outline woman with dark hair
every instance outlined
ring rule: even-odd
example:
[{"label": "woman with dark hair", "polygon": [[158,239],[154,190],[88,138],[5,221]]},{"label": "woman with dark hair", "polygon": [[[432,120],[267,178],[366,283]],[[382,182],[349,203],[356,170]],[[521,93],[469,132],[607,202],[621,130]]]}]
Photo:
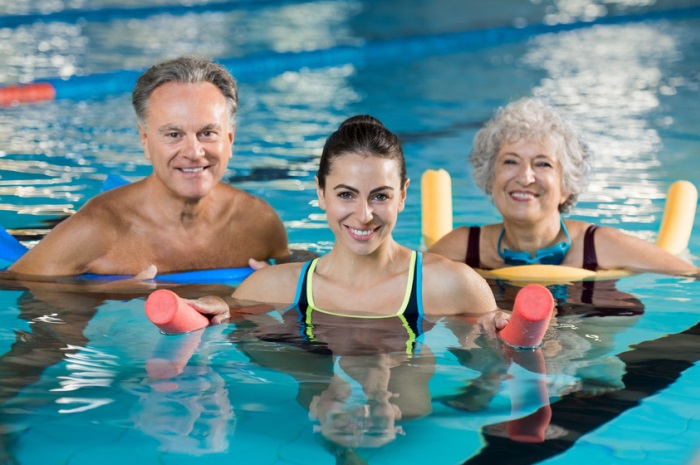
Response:
[{"label": "woman with dark hair", "polygon": [[[376,322],[377,318],[395,319],[397,325],[420,332],[420,323],[425,318],[453,315],[487,316],[480,321],[488,331],[505,327],[507,315],[497,310],[493,294],[485,280],[469,267],[432,253],[418,253],[397,243],[391,236],[399,214],[403,209],[409,183],[403,151],[397,136],[376,119],[367,115],[358,115],[345,120],[336,131],[329,136],[324,146],[316,178],[319,207],[326,212],[328,224],[335,236],[334,248],[325,255],[305,263],[290,263],[260,268],[242,283],[231,296],[237,301],[230,307],[246,307],[248,301],[273,305],[280,309],[298,307],[301,322],[315,322],[306,329],[318,331],[317,323],[347,318],[366,318]],[[203,313],[215,315],[219,321],[229,314],[229,305],[218,297],[204,297],[190,302]]]},{"label": "woman with dark hair", "polygon": [[465,314],[482,315],[496,310],[496,304],[487,284],[478,274],[464,264],[456,263],[434,254],[422,254],[402,246],[393,239],[392,234],[399,213],[403,210],[408,184],[404,155],[398,138],[372,116],[360,115],[348,119],[326,140],[316,179],[319,205],[326,213],[329,226],[335,236],[334,246],[329,253],[310,262],[278,265],[258,270],[239,286],[233,294],[234,298],[262,302],[297,305],[305,311],[317,313],[316,319],[327,315],[353,317],[392,317],[412,313],[422,316]]}]

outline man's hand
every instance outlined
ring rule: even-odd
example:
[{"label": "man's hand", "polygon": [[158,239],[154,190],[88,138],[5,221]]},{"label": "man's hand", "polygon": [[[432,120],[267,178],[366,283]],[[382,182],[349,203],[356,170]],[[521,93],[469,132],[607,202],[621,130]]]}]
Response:
[{"label": "man's hand", "polygon": [[266,261],[261,261],[251,258],[250,258],[248,262],[250,267],[254,270],[257,270],[266,267],[271,265]]},{"label": "man's hand", "polygon": [[132,279],[137,281],[154,279],[157,274],[157,268],[154,264],[150,264],[147,268],[135,275]]}]

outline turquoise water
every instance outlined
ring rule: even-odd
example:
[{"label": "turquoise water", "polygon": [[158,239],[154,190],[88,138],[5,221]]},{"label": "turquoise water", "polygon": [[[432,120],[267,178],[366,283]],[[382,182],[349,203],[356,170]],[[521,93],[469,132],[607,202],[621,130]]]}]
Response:
[{"label": "turquoise water", "polygon": [[[594,179],[571,216],[618,227],[653,241],[660,224],[666,189],[677,178],[700,184],[700,114],[696,104],[700,90],[699,2],[600,1],[484,2],[466,7],[460,1],[205,2],[176,7],[158,2],[51,2],[0,6],[0,81],[2,85],[65,77],[64,99],[0,110],[0,223],[30,243],[97,193],[106,174],[117,172],[135,180],[151,172],[139,146],[128,90],[129,70],[142,70],[159,59],[184,53],[199,53],[219,59],[238,71],[241,101],[234,154],[226,180],[267,200],[281,213],[293,246],[328,251],[332,237],[316,204],[313,177],[324,138],[349,114],[372,113],[403,138],[412,185],[394,237],[410,247],[421,247],[419,177],[426,168],[447,168],[453,176],[455,224],[480,224],[496,220],[496,211],[472,183],[465,160],[474,133],[499,104],[530,93],[547,96],[588,133],[596,154]],[[201,334],[166,338],[158,333],[142,314],[145,291],[116,295],[107,291],[57,292],[4,285],[0,294],[1,463],[121,463],[128,458],[133,464],[226,463],[369,463],[611,463],[690,464],[697,460],[700,429],[693,387],[700,381],[697,306],[700,290],[695,281],[649,274],[596,288],[593,305],[580,304],[583,291],[577,286],[556,288],[562,313],[547,337],[544,353],[546,373],[534,374],[504,359],[502,350],[485,339],[471,338],[466,351],[445,321],[426,332],[409,360],[392,344],[374,349],[372,364],[391,354],[391,364],[367,365],[416,387],[392,399],[405,415],[393,425],[397,437],[381,447],[340,450],[319,439],[318,420],[309,417],[310,401],[332,386],[334,368],[327,352],[302,350],[291,323],[281,326],[280,317],[208,329]],[[534,418],[548,401],[552,414],[542,444],[509,440],[507,422]],[[148,372],[149,359],[189,360],[181,373],[165,379]],[[507,309],[515,289],[492,282],[497,297]],[[393,333],[376,333],[350,334],[364,343],[393,338]],[[696,227],[685,255],[697,263],[700,235]],[[484,31],[511,30],[500,43]],[[126,81],[111,91],[101,75]],[[257,68],[263,57],[277,58],[273,68]],[[181,291],[196,294],[213,290],[190,287]],[[334,351],[350,362],[358,354]],[[569,22],[571,31],[555,29]]]}]

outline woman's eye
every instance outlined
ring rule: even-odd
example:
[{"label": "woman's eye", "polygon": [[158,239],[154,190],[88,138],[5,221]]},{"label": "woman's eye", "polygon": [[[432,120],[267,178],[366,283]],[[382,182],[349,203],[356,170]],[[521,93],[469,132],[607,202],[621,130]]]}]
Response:
[{"label": "woman's eye", "polygon": [[339,198],[344,199],[350,199],[352,198],[352,194],[349,192],[340,192],[338,195]]},{"label": "woman's eye", "polygon": [[385,194],[376,194],[374,197],[375,200],[381,201],[385,201],[389,199],[389,198],[390,197]]}]

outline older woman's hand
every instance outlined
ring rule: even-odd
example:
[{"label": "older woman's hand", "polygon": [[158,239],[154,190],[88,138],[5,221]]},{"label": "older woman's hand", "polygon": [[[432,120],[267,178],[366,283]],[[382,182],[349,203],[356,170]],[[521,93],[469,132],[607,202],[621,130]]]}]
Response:
[{"label": "older woman's hand", "polygon": [[477,324],[483,332],[491,336],[495,336],[498,332],[506,326],[511,315],[500,310],[495,310],[481,316],[477,322]]}]

